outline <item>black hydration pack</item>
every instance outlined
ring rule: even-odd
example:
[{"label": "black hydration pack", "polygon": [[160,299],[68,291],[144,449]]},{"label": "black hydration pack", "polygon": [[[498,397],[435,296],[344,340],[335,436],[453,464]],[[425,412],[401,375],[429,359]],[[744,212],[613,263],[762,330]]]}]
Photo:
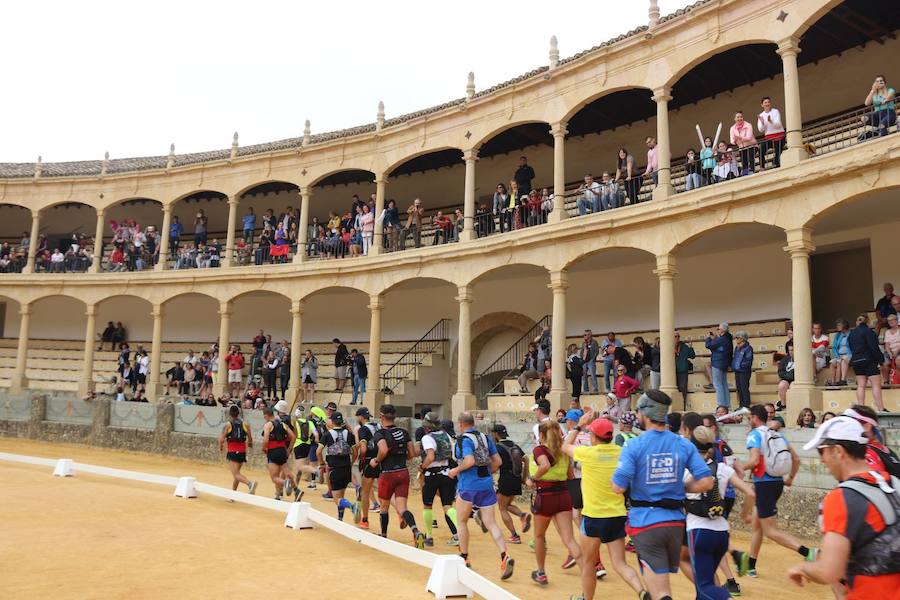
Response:
[{"label": "black hydration pack", "polygon": [[725,509],[725,503],[719,491],[719,485],[717,477],[718,462],[712,461],[709,465],[713,479],[713,486],[709,491],[703,492],[697,500],[685,499],[684,506],[688,513],[700,517],[708,519],[715,519],[720,517],[724,517]]}]

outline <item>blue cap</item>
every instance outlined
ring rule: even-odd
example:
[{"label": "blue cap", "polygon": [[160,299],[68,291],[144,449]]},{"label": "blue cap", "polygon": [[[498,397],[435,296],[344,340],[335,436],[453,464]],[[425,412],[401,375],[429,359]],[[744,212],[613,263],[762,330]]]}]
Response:
[{"label": "blue cap", "polygon": [[570,420],[576,422],[578,422],[585,412],[579,409],[571,409],[567,411],[566,416],[565,415],[566,420]]}]

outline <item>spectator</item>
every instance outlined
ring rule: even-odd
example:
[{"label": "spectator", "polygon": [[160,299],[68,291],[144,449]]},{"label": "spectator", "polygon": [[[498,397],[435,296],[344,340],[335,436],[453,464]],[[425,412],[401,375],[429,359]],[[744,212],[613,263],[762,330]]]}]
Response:
[{"label": "spectator", "polygon": [[621,341],[617,340],[614,332],[609,332],[600,347],[604,358],[604,373],[605,389],[608,391],[612,390],[611,381],[611,377],[614,371],[613,367],[615,359],[614,352],[615,348],[622,345]]},{"label": "spectator", "polygon": [[723,424],[740,424],[743,419],[743,415],[731,415],[728,407],[720,405],[715,409],[716,422]]},{"label": "spectator", "polygon": [[813,411],[809,408],[805,406],[800,412],[797,419],[797,427],[802,429],[805,428],[816,429],[816,417]]},{"label": "spectator", "polygon": [[509,206],[509,194],[506,187],[503,183],[498,183],[494,195],[493,194],[492,214],[500,219],[500,229],[502,233],[504,229],[505,214]]},{"label": "spectator", "polygon": [[[523,195],[515,180],[511,180],[509,190],[509,202],[505,216],[506,226],[507,231],[520,228],[517,226],[518,216],[518,207],[520,199]],[[501,233],[503,230],[503,224],[501,224]]]},{"label": "spectator", "polygon": [[475,216],[475,226],[478,237],[483,237],[494,234],[497,227],[493,213],[488,208],[487,204],[480,204]]},{"label": "spectator", "polygon": [[384,242],[390,251],[395,251],[399,249],[399,233],[401,228],[400,223],[400,219],[396,203],[393,199],[390,199],[381,217],[383,223],[384,237]]},{"label": "spectator", "polygon": [[529,392],[527,388],[527,381],[540,378],[540,374],[538,370],[538,353],[536,344],[531,342],[523,357],[523,361],[520,367],[520,373],[517,379],[521,393],[525,394]]},{"label": "spectator", "polygon": [[752,127],[749,123],[745,121],[742,111],[736,111],[734,119],[734,124],[730,130],[730,142],[740,150],[741,160],[741,175],[745,176],[755,171],[756,149],[756,142]]},{"label": "spectator", "polygon": [[65,255],[57,247],[53,252],[50,259],[50,266],[49,271],[55,273],[60,273],[64,272],[64,265]]},{"label": "spectator", "polygon": [[132,389],[132,393],[137,388],[137,371],[133,368],[132,363],[127,359],[122,365],[121,371],[122,381],[123,385],[130,385]]},{"label": "spectator", "polygon": [[368,203],[362,206],[362,213],[359,218],[359,220],[362,232],[362,250],[364,255],[368,255],[370,249],[373,241],[375,220],[373,212],[370,209]]},{"label": "spectator", "polygon": [[731,148],[724,141],[720,141],[717,146],[715,158],[716,164],[713,170],[713,182],[717,183],[737,177],[739,173],[738,166]]},{"label": "spectator", "polygon": [[839,318],[836,322],[836,331],[833,337],[830,345],[832,359],[831,363],[832,373],[832,380],[826,384],[837,386],[846,386],[851,353],[849,345],[849,324],[845,319]]},{"label": "spectator", "polygon": [[897,314],[895,309],[892,304],[893,297],[895,297],[893,283],[885,283],[883,287],[884,296],[880,298],[876,304],[875,309],[877,321],[876,332],[880,334],[881,329],[887,325],[887,317],[892,314]]},{"label": "spectator", "polygon": [[645,178],[649,177],[652,181],[655,187],[658,183],[658,150],[656,138],[648,136],[646,140],[646,144],[648,148],[647,155],[647,163],[645,169],[644,176]]},{"label": "spectator", "polygon": [[899,383],[896,376],[898,371],[900,371],[900,327],[898,327],[898,315],[892,314],[887,317],[887,328],[884,334],[884,347],[885,361],[883,369],[883,380],[893,385]]},{"label": "spectator", "polygon": [[782,411],[786,406],[787,392],[794,380],[795,375],[794,370],[794,349],[792,345],[788,350],[787,354],[779,361],[778,368],[779,383],[778,384],[778,406]]},{"label": "spectator", "polygon": [[227,376],[228,387],[232,396],[237,396],[240,390],[242,382],[242,372],[245,365],[245,361],[238,345],[231,345],[226,356],[226,363],[228,371]]},{"label": "spectator", "polygon": [[[458,242],[461,234],[465,226],[465,217],[461,209],[455,209],[452,221],[453,226],[452,227],[453,236],[452,237],[453,241]],[[473,228],[475,225],[473,222]]]},{"label": "spectator", "polygon": [[696,150],[692,149],[689,149],[686,154],[685,159],[686,178],[685,179],[685,191],[690,191],[693,189],[701,187],[701,166],[697,158]]},{"label": "spectator", "polygon": [[633,340],[633,345],[635,349],[633,360],[633,376],[639,383],[643,387],[645,380],[649,378],[651,371],[652,355],[653,351],[651,346],[645,341],[643,337],[639,336]]},{"label": "spectator", "polygon": [[278,368],[280,363],[273,350],[270,350],[266,353],[264,361],[266,388],[266,398],[270,400],[275,399],[277,400],[277,384]]},{"label": "spectator", "polygon": [[579,191],[582,192],[582,196],[577,201],[578,212],[580,216],[590,213],[600,212],[601,206],[601,188],[600,184],[594,181],[591,174],[584,175],[584,183],[579,187]]},{"label": "spectator", "polygon": [[109,321],[106,327],[100,335],[100,344],[97,350],[101,352],[104,342],[110,342],[110,351],[114,350],[115,346],[115,341],[114,337],[116,329],[112,321]]},{"label": "spectator", "polygon": [[252,244],[254,232],[256,227],[256,217],[253,206],[249,206],[247,214],[242,217],[243,238],[250,244]]},{"label": "spectator", "polygon": [[567,348],[567,360],[566,364],[568,377],[572,387],[572,397],[574,401],[580,404],[580,398],[582,391],[582,379],[584,371],[583,366],[583,360],[576,344],[570,344]]},{"label": "spectator", "polygon": [[650,389],[659,389],[661,382],[661,357],[660,338],[656,336],[654,344],[651,348],[649,361]]},{"label": "spectator", "polygon": [[138,353],[136,369],[137,367],[137,382],[139,389],[143,390],[146,389],[146,384],[150,368],[150,357],[147,351],[142,348]]},{"label": "spectator", "polygon": [[868,328],[868,319],[866,315],[860,315],[856,321],[856,327],[848,334],[848,343],[851,354],[850,362],[856,376],[857,385],[856,394],[858,404],[864,405],[867,384],[871,384],[872,392],[876,406],[879,411],[885,411],[881,391],[881,371],[880,367],[883,361],[883,355],[878,345],[878,337],[874,330]]},{"label": "spectator", "polygon": [[748,333],[745,331],[738,331],[734,337],[736,343],[731,364],[732,369],[735,375],[735,385],[740,406],[749,408],[750,404],[750,379],[752,371],[753,361],[753,349],[748,340]]},{"label": "spectator", "polygon": [[599,393],[598,384],[596,361],[600,348],[597,342],[594,338],[590,329],[585,329],[581,351],[581,357],[583,365],[583,389],[584,393]]},{"label": "spectator", "polygon": [[438,210],[432,220],[435,230],[432,245],[436,245],[442,243],[446,244],[450,242],[452,238],[453,224],[449,217],[445,216],[442,211]]},{"label": "spectator", "polygon": [[335,364],[335,386],[334,390],[337,392],[342,392],[344,388],[348,374],[350,362],[350,355],[345,345],[338,338],[334,338],[333,343],[335,347],[335,354],[334,358]]},{"label": "spectator", "polygon": [[830,411],[828,411],[823,413],[822,418],[820,425],[820,426],[823,424],[836,417],[836,414]]},{"label": "spectator", "polygon": [[175,362],[173,366],[165,372],[167,383],[167,394],[170,389],[175,388],[176,393],[180,393],[184,379],[184,370],[180,362]]},{"label": "spectator", "polygon": [[535,173],[532,167],[527,164],[527,160],[525,156],[521,156],[519,166],[515,172],[513,179],[515,180],[520,195],[528,196],[532,188],[532,181],[535,177]]},{"label": "spectator", "polygon": [[361,233],[354,228],[351,228],[349,232],[348,246],[349,248],[349,256],[354,257],[363,256],[363,239]]},{"label": "spectator", "polygon": [[716,392],[717,405],[727,407],[730,411],[730,393],[727,378],[727,370],[732,363],[733,353],[733,341],[727,323],[721,323],[715,335],[710,331],[706,339],[705,346],[711,353],[710,363],[712,384]]},{"label": "spectator", "polygon": [[895,100],[896,94],[895,89],[887,86],[885,77],[879,74],[875,79],[870,91],[865,100],[865,106],[873,106],[872,119],[872,124],[876,129],[877,136],[883,136],[889,134],[889,128],[896,124],[896,107]]},{"label": "spectator", "polygon": [[682,394],[685,405],[687,405],[688,381],[690,372],[694,369],[690,361],[696,357],[693,347],[689,344],[681,341],[680,334],[676,332],[674,336],[675,342],[675,356],[676,384],[677,388]]},{"label": "spectator", "polygon": [[812,352],[814,359],[814,366],[816,377],[819,372],[827,367],[829,352],[829,340],[827,335],[823,333],[823,328],[821,322],[813,322],[812,327],[812,335],[811,340]]},{"label": "spectator", "polygon": [[770,96],[766,96],[761,99],[762,112],[758,115],[757,126],[759,133],[763,135],[763,141],[761,145],[760,167],[765,170],[765,162],[768,151],[771,147],[774,152],[773,163],[773,167],[777,168],[780,167],[780,160],[785,138],[785,129],[782,123],[780,111],[772,106],[772,102]]},{"label": "spectator", "polygon": [[528,196],[527,205],[527,226],[535,226],[543,223],[541,212],[541,193],[537,190],[531,190]]},{"label": "spectator", "polygon": [[635,379],[628,375],[625,365],[617,365],[616,370],[617,376],[614,382],[613,387],[617,405],[617,417],[622,415],[631,410],[630,403],[631,395],[640,388],[640,383]]},{"label": "spectator", "polygon": [[[126,341],[127,337],[127,333],[121,321],[116,322],[116,326],[113,335],[113,340],[114,344],[122,344]],[[125,346],[127,347],[127,343]]]},{"label": "spectator", "polygon": [[543,373],[545,369],[544,367],[545,361],[552,359],[552,340],[550,328],[549,326],[543,326],[540,334],[535,337],[533,341],[537,349],[537,368],[540,373]]},{"label": "spectator", "polygon": [[416,198],[411,206],[407,210],[407,220],[400,239],[400,249],[403,250],[406,246],[406,240],[409,235],[413,235],[414,244],[416,248],[421,247],[421,233],[422,219],[424,212],[420,199]]},{"label": "spectator", "polygon": [[194,223],[194,244],[198,246],[207,244],[207,233],[208,219],[203,209],[199,209],[195,216]]},{"label": "spectator", "polygon": [[352,396],[351,405],[357,404],[357,397],[362,405],[366,389],[366,381],[368,374],[367,366],[364,356],[355,348],[350,351],[350,359],[352,391]]}]

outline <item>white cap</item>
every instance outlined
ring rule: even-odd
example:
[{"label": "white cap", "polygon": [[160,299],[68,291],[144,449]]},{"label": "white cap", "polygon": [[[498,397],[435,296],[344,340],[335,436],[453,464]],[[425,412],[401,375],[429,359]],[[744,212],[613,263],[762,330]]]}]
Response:
[{"label": "white cap", "polygon": [[274,410],[280,413],[285,414],[288,410],[288,406],[285,400],[280,400],[273,406]]},{"label": "white cap", "polygon": [[842,415],[829,420],[817,428],[815,435],[808,443],[803,446],[804,450],[810,450],[816,448],[821,445],[823,441],[828,440],[854,442],[865,445],[868,441],[864,434],[863,426],[856,420],[850,417]]}]

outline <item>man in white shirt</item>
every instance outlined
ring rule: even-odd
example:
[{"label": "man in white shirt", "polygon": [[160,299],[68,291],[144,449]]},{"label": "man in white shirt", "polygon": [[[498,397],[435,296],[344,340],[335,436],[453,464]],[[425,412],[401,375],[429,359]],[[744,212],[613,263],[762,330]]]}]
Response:
[{"label": "man in white shirt", "polygon": [[63,264],[65,259],[65,255],[57,247],[51,255],[51,272],[64,272]]},{"label": "man in white shirt", "polygon": [[195,367],[198,360],[194,354],[193,350],[189,350],[187,355],[182,359],[182,364],[190,364]]},{"label": "man in white shirt", "polygon": [[[539,432],[539,427],[541,423],[551,420],[550,411],[551,413],[551,406],[549,401],[545,399],[539,400],[531,407],[535,415],[536,422],[533,428],[533,433],[536,443],[540,443]],[[565,430],[562,424],[558,423],[562,434],[565,435]]]},{"label": "man in white shirt", "polygon": [[764,137],[763,141],[761,145],[762,150],[760,160],[762,169],[765,169],[765,159],[769,149],[773,147],[774,151],[773,167],[780,167],[780,158],[785,139],[785,129],[783,125],[780,112],[777,108],[773,108],[771,98],[766,96],[761,99],[762,112],[758,116],[757,126],[758,130]]},{"label": "man in white shirt", "polygon": [[578,199],[577,204],[579,215],[582,216],[589,212],[594,213],[600,212],[601,208],[601,187],[599,183],[594,180],[592,174],[587,174],[584,178],[584,182],[580,189],[583,193],[583,197]]}]

